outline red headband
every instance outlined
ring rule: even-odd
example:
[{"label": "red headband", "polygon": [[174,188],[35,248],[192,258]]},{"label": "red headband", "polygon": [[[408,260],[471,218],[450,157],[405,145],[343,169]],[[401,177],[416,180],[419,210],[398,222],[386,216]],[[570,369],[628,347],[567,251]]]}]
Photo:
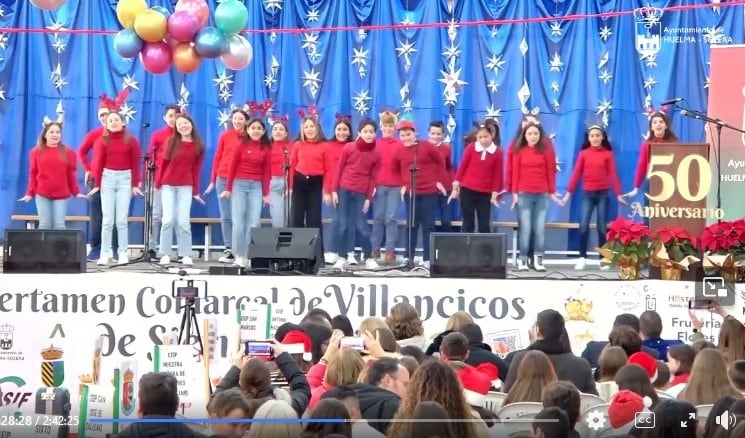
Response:
[{"label": "red headband", "polygon": [[646,115],[651,118],[652,117],[656,114],[661,114],[667,116],[667,114],[669,110],[669,105],[664,105],[660,108],[656,109],[650,106],[646,111]]},{"label": "red headband", "polygon": [[340,113],[336,113],[335,116],[337,124],[343,122],[351,123],[352,117],[351,115],[344,115]]},{"label": "red headband", "polygon": [[304,109],[299,109],[298,108],[297,113],[303,120],[307,117],[317,119],[318,117],[317,109],[315,104],[308,106],[308,108],[307,113]]},{"label": "red headband", "polygon": [[273,101],[270,99],[266,99],[263,103],[259,103],[251,101],[247,102],[246,106],[250,115],[257,118],[262,119],[266,116],[267,112],[271,109],[273,105]]},{"label": "red headband", "polygon": [[104,108],[114,112],[118,111],[128,96],[128,90],[122,90],[115,99],[109,98],[105,93],[101,94],[100,99],[99,109]]},{"label": "red headband", "polygon": [[274,114],[270,116],[270,120],[274,123],[288,123],[289,119],[289,116],[287,115],[280,116],[276,114]]}]

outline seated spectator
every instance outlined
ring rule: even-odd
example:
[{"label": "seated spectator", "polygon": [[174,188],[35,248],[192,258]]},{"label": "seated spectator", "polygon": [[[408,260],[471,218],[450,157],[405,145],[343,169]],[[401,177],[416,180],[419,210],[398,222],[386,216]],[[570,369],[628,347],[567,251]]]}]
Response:
[{"label": "seated spectator", "polygon": [[703,437],[708,438],[713,437],[714,433],[717,429],[722,429],[720,425],[717,424],[718,417],[727,411],[731,412],[731,408],[738,399],[730,396],[725,396],[716,401],[712,407],[706,420]]},{"label": "seated spectator", "polygon": [[[304,343],[305,347],[302,357],[302,360],[296,357],[296,360],[303,370],[306,371],[314,364],[318,363],[324,352],[333,333],[329,325],[325,324],[321,324],[311,321],[301,322],[302,333],[306,334],[309,340],[310,350],[307,349],[308,345],[306,339],[302,337],[289,340],[287,336],[284,339],[276,339],[283,344],[288,344],[295,343],[299,340]],[[293,336],[292,332],[288,336]],[[310,357],[306,354],[310,352]]]},{"label": "seated spectator", "polygon": [[599,361],[598,381],[596,387],[599,396],[608,402],[614,394],[618,392],[618,387],[615,381],[615,376],[619,369],[626,364],[627,358],[625,351],[621,347],[611,346],[606,346],[600,356]]},{"label": "seated spectator", "polygon": [[[564,317],[558,312],[550,309],[540,312],[537,316],[534,338],[537,339],[526,349],[540,351],[547,355],[552,364],[557,376],[561,380],[567,380],[573,383],[584,393],[597,394],[594,381],[590,367],[586,360],[579,358],[568,352],[560,340],[565,327]],[[519,366],[527,351],[517,352],[510,364],[507,376],[503,381],[503,392],[509,392],[517,377]]]},{"label": "seated spectator", "polygon": [[[305,432],[303,436],[324,437],[330,434],[340,434],[351,438],[352,430],[349,413],[346,407],[341,401],[333,399],[325,399],[320,401],[312,411],[305,424]],[[347,420],[344,422],[313,421],[316,420],[328,420],[331,419],[342,419]]]},{"label": "seated spectator", "polygon": [[728,370],[728,375],[730,380],[735,388],[741,393],[745,393],[745,360],[738,360],[731,364]]},{"label": "seated spectator", "polygon": [[509,391],[503,403],[505,405],[517,402],[541,402],[543,388],[548,384],[558,380],[550,360],[542,351],[534,350],[526,353],[520,363],[515,382]]},{"label": "seated spectator", "polygon": [[378,337],[380,343],[384,351],[390,353],[396,353],[400,351],[400,348],[393,333],[382,318],[370,317],[365,319],[364,319],[360,325],[358,332],[358,336],[361,336],[366,333],[370,333]]},{"label": "seated spectator", "polygon": [[450,361],[456,361],[465,362],[469,354],[469,348],[468,341],[462,333],[454,332],[445,336],[442,340],[439,353],[440,353],[440,360],[447,362]]},{"label": "seated spectator", "polygon": [[631,355],[627,360],[627,364],[632,364],[637,365],[643,369],[649,378],[650,382],[654,382],[657,378],[657,361],[649,355],[642,352],[638,352]]},{"label": "seated spectator", "polygon": [[634,354],[643,351],[655,359],[657,359],[658,355],[657,351],[642,346],[642,341],[638,332],[631,327],[622,325],[614,328],[609,337],[609,345],[614,346],[618,346],[624,349],[624,350],[629,358]]},{"label": "seated spectator", "polygon": [[468,341],[468,356],[465,361],[468,365],[477,366],[483,363],[490,363],[498,368],[500,379],[504,379],[507,375],[509,368],[508,363],[496,354],[492,352],[490,346],[483,342],[483,334],[480,326],[473,323],[469,323],[461,326],[458,331],[464,335]]},{"label": "seated spectator", "polygon": [[676,397],[689,381],[691,369],[696,356],[696,352],[691,346],[684,344],[671,346],[668,350],[668,364],[672,378],[669,386],[666,392],[673,397]]},{"label": "seated spectator", "polygon": [[533,438],[564,438],[568,437],[571,431],[568,417],[565,411],[556,407],[550,407],[542,410],[535,416],[533,426]]},{"label": "seated spectator", "polygon": [[[587,360],[592,368],[598,368],[598,359],[604,347],[610,342],[606,341],[589,341],[581,355],[581,357]],[[616,316],[612,329],[621,326],[628,326],[635,330],[638,334],[640,330],[640,322],[638,316],[631,314],[620,314]],[[654,350],[643,346],[642,350],[650,354],[655,358],[659,358],[659,354]],[[640,350],[637,349],[627,353],[627,357]],[[614,345],[621,346],[619,344]]]},{"label": "seated spectator", "polygon": [[661,334],[663,329],[661,317],[656,311],[644,311],[640,317],[640,328],[639,332],[642,338],[642,345],[648,348],[654,349],[658,352],[660,360],[667,362],[667,352],[669,347],[673,345],[684,344],[679,340],[666,340],[661,338]]},{"label": "seated spectator", "polygon": [[687,438],[697,438],[698,425],[696,412],[696,407],[689,403],[673,400],[663,400],[654,408],[655,420],[654,428],[646,429],[638,429],[640,432],[637,436],[641,438],[657,438],[664,437]]},{"label": "seated spectator", "polygon": [[[416,427],[408,437],[425,437],[454,438],[458,437],[455,432],[453,426],[454,423],[446,420],[452,420],[443,406],[436,402],[430,401],[422,401],[417,404],[412,416],[412,420],[416,421]],[[436,421],[421,421],[423,420],[438,420]]]},{"label": "seated spectator", "polygon": [[301,321],[301,325],[307,322],[311,322],[323,325],[330,329],[332,328],[332,319],[329,313],[322,309],[318,308],[313,308],[305,315]]},{"label": "seated spectator", "polygon": [[363,383],[349,385],[350,389],[354,391],[359,401],[360,409],[363,418],[370,420],[372,426],[381,433],[385,434],[389,426],[388,420],[392,419],[398,410],[402,399],[406,394],[410,379],[407,369],[401,365],[397,359],[389,358],[381,358],[369,364],[359,378],[365,377]]},{"label": "seated spectator", "polygon": [[[210,418],[215,419],[251,419],[254,413],[239,388],[231,388],[215,395],[210,401],[208,405],[208,413]],[[211,429],[206,435],[217,435],[228,438],[243,438],[248,429],[249,423],[245,422],[237,422],[235,423],[223,422],[210,423]]]},{"label": "seated spectator", "polygon": [[639,365],[630,364],[622,367],[615,376],[615,381],[620,391],[626,390],[634,392],[638,394],[642,397],[648,397],[652,402],[650,407],[655,407],[659,399],[658,395],[651,382],[647,373]]},{"label": "seated spectator", "polygon": [[690,377],[688,383],[677,397],[678,399],[692,404],[695,406],[706,404],[714,404],[719,398],[729,395],[735,397],[741,397],[741,394],[734,388],[729,380],[727,372],[727,367],[721,353],[717,350],[713,349],[705,349],[697,354],[692,367]]},{"label": "seated spectator", "polygon": [[656,361],[657,365],[657,379],[652,383],[656,390],[664,391],[669,387],[671,379],[671,374],[668,365],[664,362],[660,361]]},{"label": "seated spectator", "polygon": [[341,401],[345,406],[348,412],[352,425],[351,431],[353,437],[373,438],[384,438],[384,435],[371,427],[367,421],[362,416],[359,401],[354,391],[348,386],[337,386],[324,393],[321,397],[321,400],[330,399],[335,399]]},{"label": "seated spectator", "polygon": [[183,423],[169,422],[155,422],[159,419],[174,419],[179,405],[179,399],[177,393],[177,380],[172,374],[162,373],[146,373],[140,377],[138,393],[138,414],[140,418],[152,422],[138,422],[132,424],[119,433],[119,437],[124,438],[157,437],[155,436],[187,438],[200,438],[206,436],[192,430]]},{"label": "seated spectator", "polygon": [[[298,416],[295,409],[283,400],[268,400],[259,407],[254,416],[254,420],[258,420],[251,425],[248,438],[296,438],[300,436],[302,432],[301,424],[298,422],[285,422],[277,421],[282,419],[293,420],[297,420]],[[273,420],[271,421],[260,421],[262,420]]]},{"label": "seated spectator", "polygon": [[425,354],[429,356],[439,354],[440,343],[446,335],[454,331],[458,331],[463,326],[474,322],[470,315],[464,311],[458,311],[451,315],[446,324],[445,331],[439,334],[426,349]]},{"label": "seated spectator", "polygon": [[413,357],[420,365],[424,361],[425,357],[427,357],[423,351],[419,348],[415,346],[405,346],[400,349],[400,354],[403,356],[408,356]]},{"label": "seated spectator", "polygon": [[494,431],[492,429],[497,423],[498,417],[491,411],[485,407],[488,394],[492,386],[492,381],[497,374],[496,368],[490,364],[483,364],[478,367],[473,367],[462,362],[452,361],[447,363],[458,375],[464,390],[464,395],[468,404],[473,410],[484,422],[492,435]]},{"label": "seated spectator", "polygon": [[390,312],[385,321],[387,325],[393,333],[397,342],[400,347],[411,345],[415,346],[423,350],[427,349],[429,342],[424,333],[423,325],[418,312],[410,303],[398,303],[391,308]]},{"label": "seated spectator", "polygon": [[345,315],[337,315],[332,318],[331,323],[332,330],[339,330],[346,336],[350,337],[355,336],[354,329],[349,318]]},{"label": "seated spectator", "polygon": [[406,368],[410,376],[414,374],[415,371],[419,368],[420,364],[414,357],[408,356],[401,356],[399,359],[400,363]]},{"label": "seated spectator", "polygon": [[608,409],[608,417],[610,425],[613,429],[624,429],[633,427],[637,413],[648,411],[652,405],[652,400],[648,397],[643,397],[632,391],[624,390],[618,392],[611,398]]},{"label": "seated spectator", "polygon": [[548,384],[543,390],[542,399],[541,401],[544,408],[556,407],[566,411],[569,422],[570,431],[567,438],[580,438],[579,433],[575,430],[576,424],[579,418],[581,403],[580,392],[571,382],[565,381],[557,381]]}]

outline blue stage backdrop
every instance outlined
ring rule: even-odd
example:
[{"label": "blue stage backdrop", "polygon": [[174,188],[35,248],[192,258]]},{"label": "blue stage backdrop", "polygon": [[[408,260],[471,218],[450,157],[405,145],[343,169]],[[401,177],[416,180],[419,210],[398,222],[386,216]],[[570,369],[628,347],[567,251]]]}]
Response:
[{"label": "blue stage backdrop", "polygon": [[[64,141],[76,149],[86,132],[95,126],[99,94],[114,95],[124,87],[130,94],[122,110],[145,149],[152,131],[162,126],[161,115],[166,104],[179,103],[193,116],[208,145],[210,163],[218,135],[225,129],[231,106],[272,98],[275,114],[289,114],[295,136],[299,124],[298,109],[317,104],[325,131],[330,132],[336,113],[352,114],[355,123],[364,117],[376,117],[385,108],[411,114],[424,137],[430,120],[444,120],[457,162],[464,145],[461,139],[475,121],[491,116],[500,119],[503,145],[508,144],[524,112],[539,113],[558,150],[558,191],[564,194],[585,128],[597,121],[608,125],[624,190],[630,190],[639,146],[647,129],[647,111],[670,97],[686,97],[688,108],[706,109],[710,45],[743,43],[743,6],[728,6],[725,0],[703,3],[697,0],[248,0],[249,29],[278,30],[270,33],[252,33],[247,36],[254,48],[254,62],[244,71],[227,71],[220,61],[205,61],[195,74],[185,75],[173,71],[156,77],[146,72],[138,60],[124,60],[113,49],[114,34],[0,33],[0,131],[2,162],[0,166],[0,229],[21,225],[10,221],[11,214],[34,213],[34,205],[18,203],[27,185],[29,150],[35,145],[43,117],[65,112]],[[96,30],[119,31],[115,0],[70,0],[57,11],[43,12],[25,0],[0,0],[0,26],[7,28]],[[661,48],[640,53],[635,46],[639,15],[635,8],[691,8],[663,10],[654,25],[661,38]],[[673,114],[674,127],[682,140],[704,141],[703,125]],[[551,206],[549,221],[578,221],[579,195],[566,207]],[[329,31],[317,32],[316,28],[421,24],[444,23],[443,27]],[[213,193],[206,206],[194,205],[193,216],[218,216],[217,201]],[[85,200],[70,200],[69,214],[87,215]],[[494,212],[495,220],[515,220],[508,203]],[[149,4],[173,10],[175,1],[150,0]],[[572,246],[558,233],[552,240],[554,248]],[[143,201],[133,202],[131,215],[142,215]],[[203,171],[203,186],[208,185],[209,165]],[[502,24],[482,23],[491,20],[511,20]],[[614,199],[610,214],[619,212]],[[208,0],[212,12],[217,2]],[[287,34],[280,29],[299,29]]]}]

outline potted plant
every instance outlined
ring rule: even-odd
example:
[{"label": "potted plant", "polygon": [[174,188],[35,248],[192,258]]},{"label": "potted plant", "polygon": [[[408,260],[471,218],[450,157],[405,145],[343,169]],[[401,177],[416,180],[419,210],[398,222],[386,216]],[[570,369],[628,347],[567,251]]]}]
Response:
[{"label": "potted plant", "polygon": [[732,221],[723,221],[711,224],[704,229],[700,238],[701,248],[704,252],[704,267],[717,270],[727,282],[737,282],[742,275],[743,264],[741,260],[745,254],[745,218]]},{"label": "potted plant", "polygon": [[600,262],[619,267],[619,278],[626,280],[638,279],[640,275],[640,266],[648,261],[650,254],[650,235],[648,227],[642,223],[632,221],[619,216],[609,224],[609,228],[606,235],[606,243],[601,247],[597,249],[604,259]]},{"label": "potted plant", "polygon": [[650,262],[653,266],[659,267],[661,271],[661,279],[666,280],[680,280],[681,276],[683,270],[688,270],[690,265],[700,261],[697,257],[698,253],[696,237],[681,227],[664,227],[655,231],[653,241],[653,250]]}]

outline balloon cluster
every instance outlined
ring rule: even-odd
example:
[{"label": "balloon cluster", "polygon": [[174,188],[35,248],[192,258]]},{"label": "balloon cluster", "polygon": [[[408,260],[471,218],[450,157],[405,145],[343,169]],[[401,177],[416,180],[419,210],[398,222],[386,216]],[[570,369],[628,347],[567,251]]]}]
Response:
[{"label": "balloon cluster", "polygon": [[218,4],[214,14],[215,26],[206,26],[209,16],[209,9],[206,0],[178,0],[172,14],[166,9],[160,6],[148,7],[145,0],[120,0],[116,9],[118,21],[125,28],[117,34],[114,41],[114,47],[117,53],[125,58],[133,58],[139,54],[143,67],[149,72],[155,74],[166,73],[172,64],[181,73],[190,73],[196,71],[204,58],[220,58],[226,67],[235,70],[245,69],[251,62],[253,57],[253,51],[249,42],[238,33],[245,28],[248,21],[248,10],[240,0],[226,0]]}]

